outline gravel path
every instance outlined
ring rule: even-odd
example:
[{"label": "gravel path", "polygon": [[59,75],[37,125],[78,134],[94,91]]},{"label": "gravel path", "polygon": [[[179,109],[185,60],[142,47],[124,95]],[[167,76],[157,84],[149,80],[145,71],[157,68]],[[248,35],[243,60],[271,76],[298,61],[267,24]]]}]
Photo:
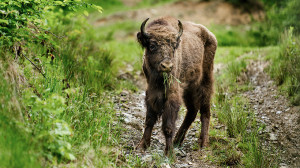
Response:
[{"label": "gravel path", "polygon": [[266,130],[261,134],[265,135],[265,140],[264,145],[270,148],[271,146],[279,152],[281,156],[280,161],[281,159],[280,167],[300,167],[300,107],[294,107],[289,104],[289,100],[279,92],[279,90],[264,70],[268,65],[268,63],[263,61],[251,61],[247,68],[246,75],[253,89],[248,91],[243,94],[249,99],[253,110],[257,116],[258,121],[266,125]]}]

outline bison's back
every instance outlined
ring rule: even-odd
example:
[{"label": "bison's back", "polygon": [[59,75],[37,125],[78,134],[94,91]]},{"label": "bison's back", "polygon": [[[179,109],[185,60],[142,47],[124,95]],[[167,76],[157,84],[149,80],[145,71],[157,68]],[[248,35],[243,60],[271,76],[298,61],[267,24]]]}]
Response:
[{"label": "bison's back", "polygon": [[[214,35],[204,26],[200,24],[196,24],[191,22],[183,22],[183,27],[184,31],[181,40],[181,46],[179,50],[181,50],[181,58],[182,62],[181,63],[181,72],[180,79],[187,83],[190,82],[200,81],[204,73],[210,73],[214,58],[214,54],[207,54],[208,53],[212,53],[206,50],[214,50],[213,53],[214,53],[217,45],[217,41]],[[209,45],[213,45],[214,47],[210,48]]]}]

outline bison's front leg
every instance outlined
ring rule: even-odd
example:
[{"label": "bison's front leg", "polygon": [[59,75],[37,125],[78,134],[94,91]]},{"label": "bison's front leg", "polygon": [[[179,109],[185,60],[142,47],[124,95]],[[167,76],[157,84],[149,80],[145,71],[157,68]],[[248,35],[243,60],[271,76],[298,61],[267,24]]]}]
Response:
[{"label": "bison's front leg", "polygon": [[157,120],[158,116],[156,112],[146,103],[147,107],[147,110],[145,124],[145,128],[143,136],[140,142],[137,147],[138,148],[142,148],[140,149],[146,150],[150,145],[150,141],[153,127]]},{"label": "bison's front leg", "polygon": [[175,128],[175,124],[180,106],[180,103],[178,99],[171,96],[170,96],[165,103],[163,112],[162,117],[162,127],[166,142],[165,155],[169,156],[172,152],[173,148],[172,138],[173,138]]}]

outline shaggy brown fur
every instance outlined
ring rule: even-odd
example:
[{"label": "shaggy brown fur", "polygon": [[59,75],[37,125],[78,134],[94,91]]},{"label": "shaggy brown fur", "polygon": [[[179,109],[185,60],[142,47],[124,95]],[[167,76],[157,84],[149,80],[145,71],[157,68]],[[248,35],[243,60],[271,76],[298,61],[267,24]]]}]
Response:
[{"label": "shaggy brown fur", "polygon": [[[162,129],[165,136],[166,143],[165,154],[169,155],[169,151],[172,151],[173,145],[181,145],[183,141],[187,131],[194,120],[200,109],[202,126],[199,141],[201,147],[206,146],[208,142],[208,133],[210,118],[210,103],[213,92],[213,61],[217,46],[217,41],[214,35],[206,28],[202,25],[189,22],[182,22],[183,28],[183,33],[180,37],[180,26],[181,22],[174,18],[170,17],[164,17],[155,20],[149,23],[145,31],[141,30],[137,35],[138,41],[145,50],[143,60],[143,70],[147,80],[148,86],[145,100],[147,109],[144,133],[138,147],[145,149],[150,146],[150,140],[153,127],[159,117],[162,116]],[[172,139],[174,135],[175,123],[182,100],[182,98],[187,108],[187,113],[183,122],[175,137],[173,144]],[[173,81],[170,86],[165,87],[162,72],[170,73],[181,81],[181,83]]]}]

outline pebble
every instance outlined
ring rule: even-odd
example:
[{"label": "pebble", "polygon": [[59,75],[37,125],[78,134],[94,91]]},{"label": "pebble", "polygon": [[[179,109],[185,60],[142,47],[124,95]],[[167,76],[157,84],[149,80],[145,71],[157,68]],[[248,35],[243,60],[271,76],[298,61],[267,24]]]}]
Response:
[{"label": "pebble", "polygon": [[283,112],[281,111],[277,111],[276,114],[281,114]]},{"label": "pebble", "polygon": [[265,99],[260,99],[259,102],[259,104],[263,104],[264,100]]},{"label": "pebble", "polygon": [[277,138],[276,134],[272,133],[268,134],[270,135],[270,140],[275,141],[277,140]]},{"label": "pebble", "polygon": [[187,155],[185,151],[177,148],[174,148],[174,153],[175,151],[176,156],[186,157]]},{"label": "pebble", "polygon": [[144,155],[146,156],[142,157],[142,160],[145,162],[152,162],[153,158],[152,159],[152,155]]},{"label": "pebble", "polygon": [[171,168],[169,164],[165,163],[163,163],[159,166],[161,166],[161,168]]},{"label": "pebble", "polygon": [[214,127],[215,129],[219,129],[223,127],[222,125],[215,125]]},{"label": "pebble", "polygon": [[120,94],[121,96],[125,96],[129,95],[129,92],[125,90],[123,90]]},{"label": "pebble", "polygon": [[283,163],[281,163],[279,164],[280,168],[288,168],[287,164]]}]

